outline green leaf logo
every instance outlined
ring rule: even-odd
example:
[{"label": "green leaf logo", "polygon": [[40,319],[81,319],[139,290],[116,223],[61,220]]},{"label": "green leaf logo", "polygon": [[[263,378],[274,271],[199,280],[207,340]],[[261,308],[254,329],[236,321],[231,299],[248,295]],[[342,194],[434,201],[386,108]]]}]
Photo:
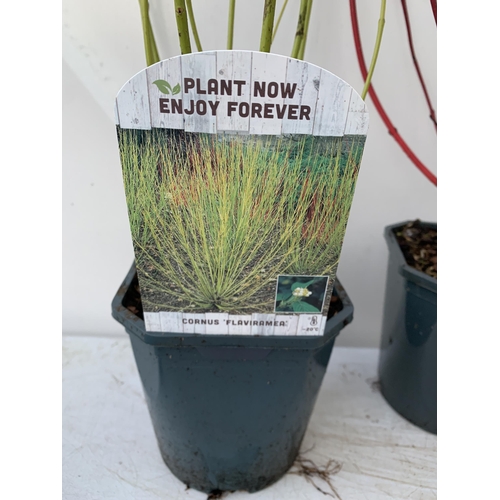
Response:
[{"label": "green leaf logo", "polygon": [[170,94],[175,95],[180,93],[181,89],[180,84],[175,85],[174,89],[166,80],[162,80],[160,79],[153,82],[158,88],[161,92],[168,95]]}]

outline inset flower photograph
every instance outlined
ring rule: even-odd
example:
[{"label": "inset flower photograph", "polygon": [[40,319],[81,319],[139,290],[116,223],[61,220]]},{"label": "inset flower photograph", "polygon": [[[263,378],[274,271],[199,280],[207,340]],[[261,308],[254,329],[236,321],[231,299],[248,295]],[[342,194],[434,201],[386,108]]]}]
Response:
[{"label": "inset flower photograph", "polygon": [[300,276],[280,275],[278,277],[275,304],[275,312],[306,313],[321,313],[324,301],[328,283],[328,276]]}]

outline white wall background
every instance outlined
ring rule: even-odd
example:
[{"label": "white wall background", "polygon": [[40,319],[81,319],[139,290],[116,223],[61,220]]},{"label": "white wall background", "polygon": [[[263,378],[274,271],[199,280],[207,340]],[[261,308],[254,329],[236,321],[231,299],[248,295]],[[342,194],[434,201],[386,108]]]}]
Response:
[{"label": "white wall background", "polygon": [[[110,303],[133,259],[113,116],[114,97],[122,85],[145,66],[139,5],[137,0],[63,0],[63,332],[73,334],[124,335],[124,329],[110,317]],[[413,165],[388,133],[371,102],[367,97],[370,114],[370,129],[337,275],[355,304],[354,321],[340,335],[338,345],[378,347],[382,320],[387,252],[383,234],[383,226],[409,219],[436,220],[436,189]],[[436,134],[412,62],[399,0],[388,0],[385,31],[373,84],[388,114],[405,140],[429,169],[436,174]],[[348,1],[314,0],[305,59],[333,72],[361,91],[363,84],[356,57],[350,21]],[[414,0],[408,3],[417,55],[433,103],[436,110],[436,28],[428,0]],[[192,0],[203,50],[225,49],[228,0]],[[258,50],[263,0],[238,0],[236,10],[234,49]],[[166,58],[179,54],[172,0],[150,0],[152,21],[161,57]],[[364,52],[369,65],[377,27],[379,1],[357,0],[358,13]],[[300,0],[290,0],[272,50],[276,53],[290,55]],[[277,13],[283,1],[277,1]]]}]

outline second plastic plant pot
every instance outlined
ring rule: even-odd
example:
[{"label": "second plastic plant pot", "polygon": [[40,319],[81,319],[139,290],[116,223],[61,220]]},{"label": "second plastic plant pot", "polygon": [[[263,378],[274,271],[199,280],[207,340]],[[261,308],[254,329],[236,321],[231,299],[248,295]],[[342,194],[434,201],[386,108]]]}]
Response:
[{"label": "second plastic plant pot", "polygon": [[113,301],[111,315],[125,327],[129,335],[161,454],[169,469],[186,485],[205,492],[232,490],[258,491],[280,479],[292,465],[299,451],[330,357],[336,337],[345,325],[352,321],[353,307],[346,293],[337,280],[334,293],[342,302],[342,310],[328,320],[324,336],[319,337],[273,336],[198,335],[145,332],[143,319],[123,306],[137,274],[133,265]]},{"label": "second plastic plant pot", "polygon": [[[390,405],[405,418],[421,428],[433,433],[437,433],[437,280],[409,266],[399,245],[394,231],[405,226],[405,222],[385,227],[385,236],[389,250],[389,259],[387,277],[379,369],[381,392]],[[422,223],[425,227],[437,228],[436,223]]]}]

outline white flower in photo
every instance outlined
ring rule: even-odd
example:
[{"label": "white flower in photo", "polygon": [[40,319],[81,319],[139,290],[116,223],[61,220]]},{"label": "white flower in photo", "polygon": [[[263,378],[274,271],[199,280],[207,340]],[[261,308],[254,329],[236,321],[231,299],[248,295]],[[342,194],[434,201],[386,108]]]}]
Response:
[{"label": "white flower in photo", "polygon": [[311,295],[313,293],[306,288],[301,288],[297,287],[292,293],[293,296],[300,297],[307,297]]}]

